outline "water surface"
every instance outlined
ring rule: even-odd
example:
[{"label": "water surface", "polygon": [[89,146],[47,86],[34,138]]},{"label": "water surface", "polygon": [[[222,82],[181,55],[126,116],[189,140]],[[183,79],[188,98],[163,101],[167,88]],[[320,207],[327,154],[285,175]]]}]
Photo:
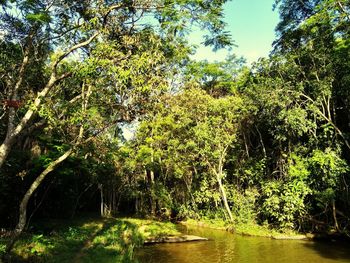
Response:
[{"label": "water surface", "polygon": [[275,240],[267,238],[251,237],[236,235],[224,231],[201,228],[190,228],[182,232],[209,238],[211,241],[182,243],[161,244],[145,246],[136,252],[136,257],[139,262],[144,263],[158,262],[165,263],[194,263],[198,262],[219,263],[233,262],[238,263],[244,262],[248,263],[255,262],[269,263],[288,262],[324,263],[331,262],[350,262],[350,244],[348,243],[335,241],[319,242],[295,240]]}]

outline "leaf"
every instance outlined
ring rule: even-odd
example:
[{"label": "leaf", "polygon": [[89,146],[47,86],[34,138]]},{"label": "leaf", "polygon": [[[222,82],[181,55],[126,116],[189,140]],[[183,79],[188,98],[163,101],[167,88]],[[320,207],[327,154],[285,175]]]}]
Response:
[{"label": "leaf", "polygon": [[26,18],[28,18],[26,19],[32,22],[36,22],[47,23],[51,22],[51,17],[46,13],[38,13],[34,14],[27,14]]}]

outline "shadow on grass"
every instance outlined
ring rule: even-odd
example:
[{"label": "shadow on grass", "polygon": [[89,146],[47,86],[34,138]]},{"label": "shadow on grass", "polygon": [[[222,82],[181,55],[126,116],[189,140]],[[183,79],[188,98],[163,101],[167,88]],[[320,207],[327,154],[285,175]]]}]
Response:
[{"label": "shadow on grass", "polygon": [[73,262],[134,262],[133,257],[134,248],[143,244],[143,239],[141,234],[140,234],[138,226],[126,220],[118,219],[110,219],[105,222],[103,227],[84,245]]},{"label": "shadow on grass", "polygon": [[82,219],[73,221],[45,222],[40,226],[35,228],[31,233],[26,233],[16,244],[10,256],[11,262],[102,262],[133,262],[133,251],[135,246],[140,246],[143,242],[142,237],[138,230],[138,226],[125,220],[119,219]]}]

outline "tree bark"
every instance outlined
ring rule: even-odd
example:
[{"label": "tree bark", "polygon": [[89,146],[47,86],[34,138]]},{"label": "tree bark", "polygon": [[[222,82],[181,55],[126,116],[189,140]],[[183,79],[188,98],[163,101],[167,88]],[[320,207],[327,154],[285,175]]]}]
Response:
[{"label": "tree bark", "polygon": [[88,185],[78,196],[75,202],[72,213],[71,218],[73,219],[75,215],[77,209],[80,201],[80,199],[86,191],[87,192],[93,185],[92,183]]},{"label": "tree bark", "polygon": [[258,131],[259,138],[262,148],[264,156],[264,158],[267,158],[266,148],[265,148],[261,133],[260,132],[258,128],[256,126],[257,133]]},{"label": "tree bark", "polygon": [[222,183],[221,176],[221,175],[217,173],[217,181],[219,185],[220,193],[221,191],[222,200],[224,204],[226,210],[229,216],[231,222],[235,221],[233,219],[232,213],[229,206],[227,199],[226,193]]},{"label": "tree bark", "polygon": [[[7,245],[5,252],[6,255],[11,251],[16,241],[23,231],[27,223],[27,209],[28,203],[31,197],[35,191],[48,174],[54,170],[60,164],[68,158],[73,152],[75,148],[80,144],[83,137],[84,128],[83,124],[79,130],[79,134],[78,134],[76,142],[71,146],[69,150],[68,150],[57,159],[49,164],[49,166],[36,178],[27,191],[21,201],[19,209],[19,219],[17,225],[15,229],[15,233],[11,241]],[[86,111],[87,107],[88,99],[91,93],[91,88],[89,85],[87,95],[83,98],[82,107],[83,111]],[[85,87],[83,84],[82,91],[85,92]]]},{"label": "tree bark", "polygon": [[148,170],[147,168],[146,173],[148,186],[149,190],[149,194],[150,210],[152,216],[155,216],[156,212],[156,205],[154,197],[155,196],[154,191],[154,174],[153,170]]},{"label": "tree bark", "polygon": [[99,184],[100,194],[100,213],[101,217],[104,217],[105,216],[104,207],[104,201],[103,188],[102,184]]},{"label": "tree bark", "polygon": [[228,203],[226,193],[224,187],[222,183],[223,171],[223,162],[222,157],[220,157],[218,167],[218,171],[215,171],[216,177],[219,187],[219,188],[225,208],[229,216],[230,221],[232,222],[234,221],[231,210]]},{"label": "tree bark", "polygon": [[337,231],[339,231],[339,227],[337,218],[336,213],[335,199],[334,201],[333,199],[332,204],[332,209],[334,222],[334,226]]},{"label": "tree bark", "polygon": [[[18,77],[14,85],[9,91],[8,96],[8,100],[13,101],[17,101],[18,99],[18,92],[25,78],[25,71],[29,63],[30,57],[30,52],[32,45],[33,37],[36,32],[36,28],[32,28],[26,40],[26,42],[24,50],[22,62],[18,73]],[[8,121],[6,138],[11,136],[15,128],[15,121],[16,111],[15,107],[13,107],[9,106],[8,111]]]}]

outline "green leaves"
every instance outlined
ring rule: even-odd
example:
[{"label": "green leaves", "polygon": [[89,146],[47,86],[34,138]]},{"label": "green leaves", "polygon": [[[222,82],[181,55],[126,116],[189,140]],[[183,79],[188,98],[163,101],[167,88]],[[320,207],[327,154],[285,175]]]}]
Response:
[{"label": "green leaves", "polygon": [[223,6],[226,1],[214,1],[192,0],[178,0],[174,1],[168,1],[164,2],[164,5],[157,14],[156,17],[160,23],[161,28],[166,32],[169,38],[173,38],[177,36],[184,37],[190,30],[192,25],[208,32],[209,34],[205,36],[204,44],[213,46],[214,51],[215,50],[232,45],[232,40],[230,34],[225,31],[225,23],[223,20]]},{"label": "green leaves", "polygon": [[244,68],[243,66],[245,62],[243,58],[239,58],[233,55],[228,56],[226,60],[222,62],[216,62],[210,63],[206,61],[195,62],[191,62],[187,65],[185,73],[185,79],[193,85],[197,85],[198,86],[212,96],[217,97],[228,95],[233,95],[236,91],[236,81],[239,76]]},{"label": "green leaves", "polygon": [[49,14],[47,13],[37,13],[35,14],[27,14],[26,18],[31,22],[47,23],[51,22],[51,18]]},{"label": "green leaves", "polygon": [[298,180],[292,180],[288,182],[276,181],[270,181],[265,183],[262,187],[262,195],[265,196],[261,212],[266,216],[268,216],[273,223],[277,223],[280,227],[285,228],[291,228],[295,227],[296,223],[300,216],[304,215],[306,213],[305,206],[305,200],[306,196],[310,193],[310,189],[306,183],[306,182]]}]

